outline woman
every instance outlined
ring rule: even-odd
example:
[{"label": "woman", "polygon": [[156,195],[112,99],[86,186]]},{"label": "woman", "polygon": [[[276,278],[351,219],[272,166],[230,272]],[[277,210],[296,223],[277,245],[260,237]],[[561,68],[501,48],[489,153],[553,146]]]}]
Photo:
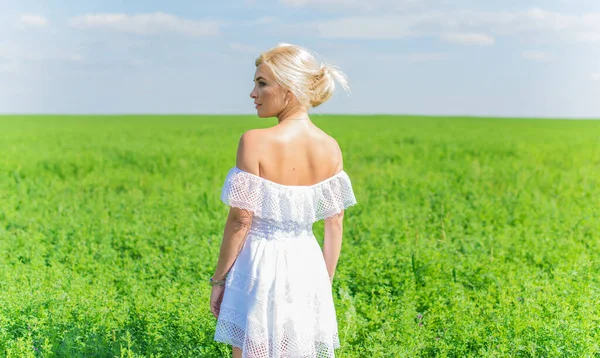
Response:
[{"label": "woman", "polygon": [[[332,96],[336,80],[347,90],[345,74],[330,65],[319,65],[307,50],[298,46],[282,44],[261,54],[256,61],[255,86],[251,94],[260,118],[278,117],[278,124],[270,128],[249,130],[241,136],[237,152],[236,165],[228,172],[221,194],[221,200],[230,207],[216,269],[210,280],[212,287],[210,307],[217,320],[215,340],[232,345],[233,357],[334,357],[334,349],[339,347],[336,318],[331,286],[340,253],[344,209],[356,203],[350,180],[343,168],[342,153],[336,141],[313,124],[308,115],[308,109],[320,105]],[[312,224],[325,218],[324,246],[322,251],[312,232]]]}]

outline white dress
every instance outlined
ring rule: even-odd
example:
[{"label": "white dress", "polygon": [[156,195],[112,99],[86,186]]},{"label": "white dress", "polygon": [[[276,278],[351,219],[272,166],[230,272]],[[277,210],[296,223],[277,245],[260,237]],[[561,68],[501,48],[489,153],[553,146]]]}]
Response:
[{"label": "white dress", "polygon": [[227,205],[253,211],[253,220],[242,249],[227,276],[224,294],[216,326],[214,339],[242,349],[244,358],[291,357],[334,357],[334,349],[340,346],[338,335],[336,315],[329,278],[321,248],[312,231],[313,223],[334,215],[356,203],[350,179],[346,172],[342,171],[323,181],[311,186],[289,186],[276,183],[234,167],[228,173],[221,194],[221,200]]}]

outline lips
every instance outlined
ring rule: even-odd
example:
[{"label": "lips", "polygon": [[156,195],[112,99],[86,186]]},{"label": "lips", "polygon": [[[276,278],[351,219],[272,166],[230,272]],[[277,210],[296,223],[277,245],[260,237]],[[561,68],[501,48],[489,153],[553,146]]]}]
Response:
[{"label": "lips", "polygon": [[259,108],[257,107],[261,106],[261,104],[255,103],[253,104],[255,104],[255,108]]}]

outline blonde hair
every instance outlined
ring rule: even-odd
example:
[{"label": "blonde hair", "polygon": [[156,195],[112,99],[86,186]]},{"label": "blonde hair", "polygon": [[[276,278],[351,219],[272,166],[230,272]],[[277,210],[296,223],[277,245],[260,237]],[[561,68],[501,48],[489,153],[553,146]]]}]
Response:
[{"label": "blonde hair", "polygon": [[306,49],[300,46],[282,43],[263,53],[262,52],[255,62],[257,68],[260,64],[266,64],[272,71],[277,82],[294,93],[302,105],[309,107],[317,107],[329,99],[332,95],[335,89],[335,84],[336,80],[349,94],[349,89],[347,77],[338,67],[323,62],[319,64],[313,55]]}]

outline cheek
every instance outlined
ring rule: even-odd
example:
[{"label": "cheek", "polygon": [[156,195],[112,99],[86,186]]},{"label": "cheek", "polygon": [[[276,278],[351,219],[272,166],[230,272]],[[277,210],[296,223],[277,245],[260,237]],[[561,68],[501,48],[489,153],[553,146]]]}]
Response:
[{"label": "cheek", "polygon": [[263,99],[268,102],[269,102],[269,106],[277,106],[279,105],[281,101],[276,92],[272,89],[264,89],[262,93]]},{"label": "cheek", "polygon": [[270,106],[274,104],[273,102],[275,101],[275,96],[273,96],[273,91],[268,89],[263,89],[259,90],[259,95],[262,99],[264,103],[269,105]]}]

